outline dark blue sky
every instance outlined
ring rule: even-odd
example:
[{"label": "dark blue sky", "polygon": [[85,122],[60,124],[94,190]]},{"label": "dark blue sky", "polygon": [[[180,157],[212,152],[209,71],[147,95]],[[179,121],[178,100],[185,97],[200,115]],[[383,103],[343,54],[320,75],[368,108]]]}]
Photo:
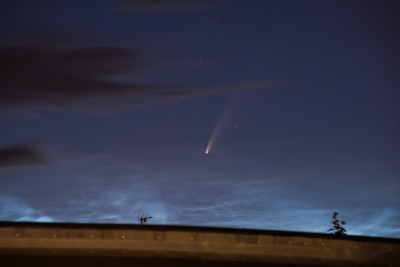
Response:
[{"label": "dark blue sky", "polygon": [[323,232],[329,229],[332,212],[339,211],[339,218],[346,220],[349,234],[400,237],[400,161],[398,88],[400,84],[399,25],[400,5],[395,1],[230,1],[161,0],[85,1],[3,1],[0,6],[0,220],[32,221],[136,223],[138,214],[145,212],[154,216],[152,223],[226,226],[231,227]]}]

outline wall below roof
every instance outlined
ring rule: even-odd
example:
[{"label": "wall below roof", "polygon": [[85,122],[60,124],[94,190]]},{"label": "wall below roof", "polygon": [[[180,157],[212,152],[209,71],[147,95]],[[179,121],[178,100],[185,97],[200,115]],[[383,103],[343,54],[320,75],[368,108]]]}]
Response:
[{"label": "wall below roof", "polygon": [[351,266],[400,266],[400,240],[383,238],[355,237],[348,236],[340,238],[330,235],[288,232],[218,228],[141,225],[114,225],[38,223],[0,223],[0,261],[13,265],[22,264],[42,266],[70,266],[74,264],[85,266],[123,266],[133,264],[141,266],[204,266],[218,266],[222,263],[226,266]]}]

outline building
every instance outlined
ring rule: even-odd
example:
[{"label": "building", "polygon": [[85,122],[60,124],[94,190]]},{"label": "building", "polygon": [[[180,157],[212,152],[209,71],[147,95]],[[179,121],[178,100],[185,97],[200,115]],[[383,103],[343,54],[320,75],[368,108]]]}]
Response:
[{"label": "building", "polygon": [[323,266],[400,266],[400,239],[382,238],[359,236],[348,236],[340,237],[327,234],[222,228],[157,225],[88,224],[64,223],[38,223],[0,222],[0,261],[2,266],[158,266]]}]

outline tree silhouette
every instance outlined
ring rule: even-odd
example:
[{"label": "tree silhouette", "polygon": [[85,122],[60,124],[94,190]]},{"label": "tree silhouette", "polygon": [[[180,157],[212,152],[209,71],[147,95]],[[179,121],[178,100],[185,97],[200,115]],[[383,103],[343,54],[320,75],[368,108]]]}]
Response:
[{"label": "tree silhouette", "polygon": [[338,214],[339,213],[335,211],[333,214],[332,219],[332,221],[333,227],[327,231],[330,232],[335,235],[343,236],[346,235],[346,229],[341,225],[345,225],[347,223],[344,221],[339,221],[338,217],[337,219]]}]

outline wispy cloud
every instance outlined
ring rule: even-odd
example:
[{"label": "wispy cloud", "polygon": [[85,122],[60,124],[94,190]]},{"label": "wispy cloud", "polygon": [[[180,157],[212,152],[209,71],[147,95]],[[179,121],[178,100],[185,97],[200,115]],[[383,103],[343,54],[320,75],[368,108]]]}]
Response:
[{"label": "wispy cloud", "polygon": [[44,156],[33,147],[31,145],[23,144],[18,144],[12,145],[6,147],[0,148],[0,167],[6,167],[18,165],[29,165],[44,164],[45,160]]},{"label": "wispy cloud", "polygon": [[74,35],[69,31],[65,29],[61,29],[57,26],[43,23],[28,21],[30,22],[14,21],[11,27],[8,23],[4,23],[0,25],[0,32],[4,38],[0,42],[4,46],[8,45],[23,44],[32,44],[41,45],[45,44],[48,46],[64,46],[82,44],[89,42],[87,38],[79,36],[75,33]]},{"label": "wispy cloud", "polygon": [[121,77],[134,77],[137,70],[141,68],[145,53],[138,50],[113,47],[98,47],[64,48],[42,46],[22,45],[14,46],[0,47],[0,84],[2,88],[0,95],[0,106],[36,105],[55,106],[65,106],[69,104],[86,103],[90,106],[93,102],[110,104],[113,97],[125,97],[120,103],[129,101],[130,105],[140,105],[174,99],[178,99],[182,96],[190,96],[200,94],[237,90],[268,89],[276,87],[280,84],[268,81],[218,86],[200,86],[164,83],[153,83],[117,80]]},{"label": "wispy cloud", "polygon": [[190,94],[192,88],[173,84],[129,83],[116,82],[115,77],[129,74],[134,75],[133,71],[138,68],[139,62],[143,55],[139,50],[111,47],[92,47],[68,49],[50,48],[43,46],[10,46],[8,47],[0,47],[0,56],[2,60],[0,64],[0,82],[2,89],[0,93],[0,105],[33,104],[61,105],[85,99],[100,97],[127,95],[150,95],[156,100],[182,94]]},{"label": "wispy cloud", "polygon": [[194,12],[203,11],[208,9],[212,7],[212,3],[208,1],[190,0],[120,0],[116,6],[117,10],[125,12],[172,12]]},{"label": "wispy cloud", "polygon": [[50,222],[54,221],[54,219],[44,214],[43,212],[36,210],[27,204],[24,203],[20,200],[16,198],[12,197],[2,196],[0,199],[0,220],[19,221],[25,221],[46,222]]},{"label": "wispy cloud", "polygon": [[[149,57],[149,53],[139,49],[115,46],[104,46],[94,45],[83,38],[79,38],[61,29],[55,29],[50,26],[42,27],[36,24],[19,23],[11,29],[0,26],[0,32],[6,36],[7,42],[0,43],[0,88],[0,107],[14,107],[24,105],[54,107],[67,107],[79,105],[82,109],[94,109],[127,106],[131,107],[140,105],[181,99],[182,95],[186,97],[201,94],[217,93],[222,91],[273,88],[281,85],[268,81],[256,81],[246,84],[203,85],[199,84],[185,84],[172,81],[167,83],[150,81],[141,77],[142,73],[147,65],[154,63]],[[203,5],[204,2],[171,0],[169,1],[121,1],[122,6],[148,7],[156,9],[162,7],[174,7]],[[199,66],[206,68],[209,61],[196,64],[189,60],[182,59],[177,68],[191,69],[187,65]],[[165,69],[177,67],[169,62],[165,64]],[[197,69],[191,68],[192,73],[196,73]]]}]

